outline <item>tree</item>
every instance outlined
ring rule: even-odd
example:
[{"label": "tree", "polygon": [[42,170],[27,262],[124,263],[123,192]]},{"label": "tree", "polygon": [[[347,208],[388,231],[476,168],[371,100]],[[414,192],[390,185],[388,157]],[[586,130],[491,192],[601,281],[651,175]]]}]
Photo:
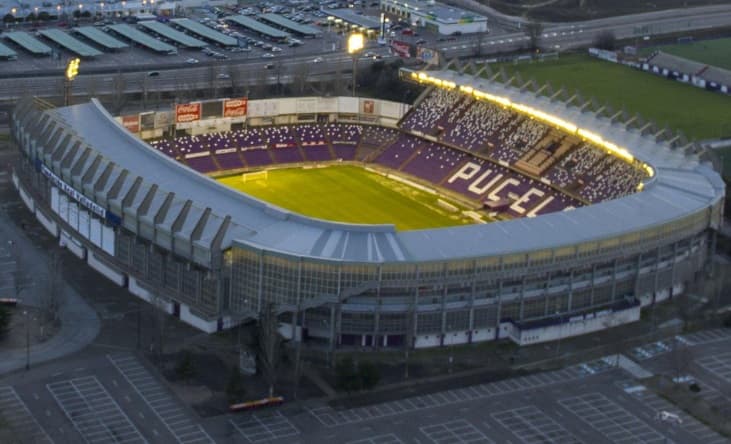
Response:
[{"label": "tree", "polygon": [[616,37],[613,31],[609,30],[606,30],[599,33],[595,38],[593,45],[594,47],[605,50],[612,51],[616,49]]},{"label": "tree", "polygon": [[28,14],[25,19],[25,22],[33,22],[37,21],[38,17],[37,16],[35,13],[32,12]]},{"label": "tree", "polygon": [[112,97],[111,95],[112,108],[115,114],[120,114],[126,103],[126,97],[125,93],[126,87],[126,80],[122,73],[118,72],[113,79],[112,86]]},{"label": "tree", "polygon": [[530,49],[532,51],[539,51],[540,40],[543,33],[544,28],[542,23],[535,21],[529,21],[525,26],[525,31],[526,35],[529,39]]},{"label": "tree", "polygon": [[674,337],[671,344],[670,359],[674,378],[679,378],[688,374],[691,369],[692,364],[694,360],[694,355],[692,349],[685,344],[681,342],[675,337]]},{"label": "tree", "polygon": [[12,317],[12,313],[5,305],[0,305],[0,340],[4,338],[7,333],[8,333]]},{"label": "tree", "polygon": [[245,388],[244,390],[240,369],[235,365],[234,365],[229,376],[225,391],[229,404],[233,404],[240,401],[245,393]]},{"label": "tree", "polygon": [[361,361],[358,366],[358,376],[360,383],[361,388],[365,390],[369,390],[376,386],[380,380],[380,372],[377,366],[375,366],[372,362],[368,361]]},{"label": "tree", "polygon": [[6,25],[9,24],[14,23],[16,20],[14,15],[10,13],[8,13],[3,17],[3,21]]},{"label": "tree", "polygon": [[40,11],[38,15],[38,20],[46,22],[51,20],[51,15],[46,11]]},{"label": "tree", "polygon": [[269,303],[262,311],[259,318],[258,340],[259,350],[259,360],[265,378],[269,386],[269,397],[273,396],[275,386],[277,379],[277,373],[280,356],[281,337],[279,333],[279,322],[273,304]]},{"label": "tree", "polygon": [[350,357],[346,357],[337,362],[335,369],[336,377],[336,387],[349,393],[360,389],[360,381],[353,359]]},{"label": "tree", "polygon": [[47,264],[45,284],[43,290],[39,296],[39,300],[43,324],[50,322],[54,323],[58,320],[60,308],[62,304],[63,286],[63,278],[62,259],[60,254],[56,251],[52,251]]},{"label": "tree", "polygon": [[185,350],[178,363],[175,369],[176,374],[186,382],[195,375],[195,369],[194,364],[190,350]]}]

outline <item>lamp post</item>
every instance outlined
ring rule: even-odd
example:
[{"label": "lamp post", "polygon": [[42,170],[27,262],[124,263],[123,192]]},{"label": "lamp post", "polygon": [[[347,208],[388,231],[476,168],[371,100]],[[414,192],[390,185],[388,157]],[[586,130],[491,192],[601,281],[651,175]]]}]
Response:
[{"label": "lamp post", "polygon": [[71,89],[72,81],[77,77],[80,62],[80,58],[74,58],[69,61],[66,68],[64,82],[64,106],[69,106],[71,99]]},{"label": "lamp post", "polygon": [[361,33],[353,33],[348,36],[347,49],[349,54],[351,54],[353,63],[352,76],[352,96],[355,97],[356,96],[357,74],[357,63],[358,57],[360,53],[364,46],[364,35]]}]

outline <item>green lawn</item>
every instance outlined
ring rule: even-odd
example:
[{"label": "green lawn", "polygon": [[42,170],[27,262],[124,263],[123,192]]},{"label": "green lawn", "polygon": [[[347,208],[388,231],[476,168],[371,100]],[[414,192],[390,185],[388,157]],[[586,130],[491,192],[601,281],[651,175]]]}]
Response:
[{"label": "green lawn", "polygon": [[708,40],[682,44],[666,45],[643,49],[642,54],[646,55],[656,50],[660,50],[667,53],[686,58],[702,63],[715,66],[729,70],[731,70],[731,38],[726,38],[722,39]]},{"label": "green lawn", "polygon": [[534,79],[541,84],[547,81],[556,88],[563,86],[572,92],[578,89],[586,100],[594,96],[600,103],[609,103],[614,109],[619,110],[624,106],[631,114],[638,112],[646,119],[652,119],[662,126],[669,124],[671,128],[680,130],[690,137],[698,139],[717,138],[721,136],[731,136],[731,98],[720,94],[709,92],[624,66],[598,60],[582,55],[562,56],[560,60],[541,62],[503,65],[509,73],[518,71],[524,80]]},{"label": "green lawn", "polygon": [[329,220],[352,223],[379,224],[393,223],[398,230],[424,229],[467,224],[472,222],[455,214],[444,211],[435,203],[438,197],[355,166],[330,166],[325,168],[305,169],[301,168],[269,170],[267,179],[243,182],[240,175],[216,179],[228,186],[284,208],[309,216]]}]

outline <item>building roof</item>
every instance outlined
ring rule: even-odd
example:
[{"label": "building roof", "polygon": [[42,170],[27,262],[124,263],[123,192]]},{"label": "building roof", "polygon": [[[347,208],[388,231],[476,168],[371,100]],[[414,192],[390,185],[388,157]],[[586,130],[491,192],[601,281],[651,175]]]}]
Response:
[{"label": "building roof", "polygon": [[301,24],[278,14],[272,13],[267,13],[258,16],[263,20],[290,30],[291,31],[297,34],[305,36],[316,36],[323,33],[318,28]]},{"label": "building roof", "polygon": [[12,32],[3,33],[3,37],[12,41],[26,50],[36,55],[49,55],[52,53],[52,49],[27,32],[19,31]]},{"label": "building roof", "polygon": [[231,37],[202,24],[187,18],[177,18],[171,20],[171,23],[197,35],[203,38],[224,46],[238,46],[238,39]]},{"label": "building roof", "polygon": [[73,31],[93,41],[99,45],[111,50],[128,49],[128,45],[112,37],[108,34],[103,32],[97,28],[92,26],[83,26],[81,27],[73,28]]},{"label": "building roof", "polygon": [[153,37],[127,24],[121,23],[119,24],[110,25],[109,28],[115,32],[131,40],[140,45],[144,46],[157,52],[170,53],[176,52],[176,48]]},{"label": "building roof", "polygon": [[205,42],[190,36],[163,23],[153,20],[138,22],[138,25],[147,29],[177,43],[182,46],[188,48],[202,48],[208,46]]},{"label": "building roof", "polygon": [[352,10],[347,8],[340,9],[323,9],[322,11],[326,14],[366,29],[380,29],[380,20],[376,17],[357,14]]},{"label": "building roof", "polygon": [[17,56],[17,54],[15,51],[1,43],[0,44],[0,58],[8,58]]},{"label": "building roof", "polygon": [[[73,129],[75,136],[113,166],[111,176],[102,192],[107,193],[112,185],[120,186],[116,205],[139,180],[137,197],[153,191],[152,205],[162,205],[167,197],[172,196],[169,210],[156,228],[173,232],[173,225],[184,216],[176,236],[190,236],[196,232],[195,244],[210,249],[219,230],[224,230],[217,248],[226,249],[236,244],[283,254],[332,261],[379,263],[386,262],[413,262],[469,259],[555,248],[616,237],[682,219],[705,210],[723,197],[725,184],[710,167],[620,125],[572,107],[511,88],[451,72],[438,72],[431,75],[463,85],[468,85],[547,112],[600,135],[606,140],[628,148],[636,157],[653,166],[656,174],[645,186],[643,191],[621,198],[563,212],[487,224],[434,229],[396,232],[392,225],[356,225],[324,221],[302,216],[235,191],[168,158],[128,132],[96,101],[47,111]],[[125,211],[135,214],[139,199],[134,199]]]},{"label": "building roof", "polygon": [[235,15],[226,17],[227,20],[253,31],[254,31],[272,38],[285,38],[289,37],[289,34],[285,32],[267,25],[244,15]]},{"label": "building roof", "polygon": [[403,3],[396,0],[391,0],[386,2],[394,4],[411,11],[430,20],[446,24],[486,21],[486,17],[471,11],[459,8],[454,6],[450,6],[432,1],[416,0],[411,0]]},{"label": "building roof", "polygon": [[56,28],[51,28],[49,29],[44,29],[39,31],[40,34],[45,37],[72,52],[82,57],[96,57],[102,55],[103,53],[95,48],[79,40]]}]

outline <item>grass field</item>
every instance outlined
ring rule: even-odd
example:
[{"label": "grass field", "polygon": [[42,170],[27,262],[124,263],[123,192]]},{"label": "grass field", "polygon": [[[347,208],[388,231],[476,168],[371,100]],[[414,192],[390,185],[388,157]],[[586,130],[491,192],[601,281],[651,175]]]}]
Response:
[{"label": "grass field", "polygon": [[240,175],[226,177],[217,180],[228,186],[289,210],[316,218],[349,223],[382,224],[392,223],[399,230],[423,229],[468,224],[472,222],[455,214],[446,212],[437,205],[436,196],[355,166],[332,166],[324,168],[304,169],[299,168],[270,170],[267,179],[243,182]]},{"label": "grass field", "polygon": [[722,39],[707,40],[681,44],[667,45],[643,49],[641,54],[646,55],[656,50],[660,50],[667,53],[682,57],[702,63],[715,66],[729,70],[731,70],[731,38],[726,38]]},{"label": "grass field", "polygon": [[709,92],[627,67],[598,60],[582,55],[563,56],[558,60],[539,63],[505,64],[505,69],[509,72],[519,71],[524,80],[533,78],[540,84],[548,81],[556,88],[563,86],[570,91],[579,90],[585,99],[594,97],[601,103],[608,103],[615,109],[619,110],[624,106],[630,113],[639,112],[645,119],[653,119],[662,126],[669,124],[671,128],[681,130],[691,138],[702,139],[717,138],[723,136],[731,136],[731,98],[715,93]]}]

